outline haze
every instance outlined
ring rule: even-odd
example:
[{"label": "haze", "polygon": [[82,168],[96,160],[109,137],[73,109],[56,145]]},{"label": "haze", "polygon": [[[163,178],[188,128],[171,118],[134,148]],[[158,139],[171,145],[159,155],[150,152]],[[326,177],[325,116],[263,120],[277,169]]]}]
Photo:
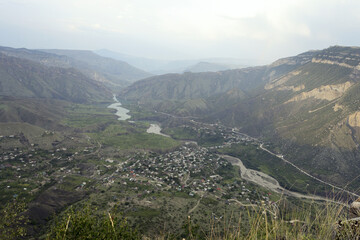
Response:
[{"label": "haze", "polygon": [[130,55],[160,59],[187,59],[217,57],[228,57],[246,59],[256,59],[269,62],[278,58],[297,54],[312,49],[321,49],[333,45],[345,45],[350,46],[359,45],[360,33],[357,28],[360,24],[360,2],[335,0],[274,1],[256,0],[247,1],[231,0],[184,0],[180,1],[158,0],[149,1],[145,0],[63,0],[59,1],[39,0],[0,0],[0,28],[1,34],[0,45],[14,47],[37,48],[85,49],[95,50],[104,48]]}]

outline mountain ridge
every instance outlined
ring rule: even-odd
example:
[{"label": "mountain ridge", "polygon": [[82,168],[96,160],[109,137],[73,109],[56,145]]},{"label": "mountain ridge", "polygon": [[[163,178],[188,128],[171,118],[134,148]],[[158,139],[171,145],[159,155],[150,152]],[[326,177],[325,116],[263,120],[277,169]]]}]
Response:
[{"label": "mountain ridge", "polygon": [[101,56],[89,50],[79,50],[45,49],[40,49],[39,51],[56,54],[62,56],[66,56],[75,59],[84,63],[90,68],[95,70],[101,73],[106,73],[107,77],[114,81],[119,79],[124,80],[131,82],[145,78],[151,76],[152,74],[145,72],[145,71],[132,66],[125,61],[117,60],[110,58]]},{"label": "mountain ridge", "polygon": [[111,94],[110,91],[97,82],[88,78],[73,68],[47,67],[36,62],[20,58],[13,57],[0,53],[0,70],[1,74],[0,81],[0,95],[3,96],[26,97],[45,98],[52,98],[77,102],[91,102],[93,101],[110,99]]},{"label": "mountain ridge", "polygon": [[171,73],[182,73],[202,62],[207,62],[218,66],[211,71],[217,71],[231,69],[240,68],[250,66],[255,66],[264,64],[264,61],[262,61],[251,59],[224,58],[208,58],[176,60],[152,59],[151,58],[137,57],[119,53],[109,50],[105,49],[101,49],[94,52],[102,56],[109,57],[127,62],[139,68],[157,75],[161,75]]},{"label": "mountain ridge", "polygon": [[[90,51],[79,51],[88,54],[88,58],[77,59],[72,56],[66,56],[65,54],[61,54],[62,50],[53,50],[53,52],[42,50],[34,50],[23,48],[0,47],[0,52],[9,56],[25,59],[36,62],[49,67],[71,68],[75,68],[88,77],[96,81],[101,82],[111,87],[118,86],[124,86],[129,84],[129,80],[137,80],[150,75],[129,65],[127,63],[101,57],[96,55]],[[107,64],[110,64],[108,68],[102,67]],[[115,73],[113,69],[117,69]],[[92,61],[91,58],[95,58]]]}]

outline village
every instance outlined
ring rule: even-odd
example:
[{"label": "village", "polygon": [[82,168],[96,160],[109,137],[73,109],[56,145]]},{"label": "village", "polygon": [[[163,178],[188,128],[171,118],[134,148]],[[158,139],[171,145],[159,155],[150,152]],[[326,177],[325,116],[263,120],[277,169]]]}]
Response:
[{"label": "village", "polygon": [[[216,152],[217,150],[236,143],[256,144],[252,138],[237,133],[237,129],[226,129],[215,124],[194,126],[195,131],[201,130],[209,136],[216,136],[222,139],[221,144],[204,147],[192,141],[186,142],[176,149],[165,153],[145,152],[140,152],[125,156],[123,159],[113,159],[102,156],[93,167],[86,173],[79,171],[79,159],[83,159],[84,155],[92,156],[95,151],[94,147],[85,147],[82,151],[55,146],[50,150],[39,149],[33,144],[27,149],[15,148],[0,153],[0,166],[2,193],[2,201],[12,197],[24,196],[31,197],[49,184],[62,184],[67,176],[74,176],[85,177],[95,182],[109,186],[116,182],[120,182],[125,185],[129,182],[145,183],[160,191],[171,191],[182,192],[191,197],[208,195],[231,204],[230,199],[243,202],[258,204],[262,201],[269,201],[269,196],[265,193],[258,192],[251,187],[252,184],[242,180],[237,170],[226,160],[220,157]],[[85,180],[75,187],[75,191],[81,191],[87,188]],[[11,139],[18,137],[13,135],[11,136],[2,136],[2,140]],[[93,184],[92,189],[96,188]]]},{"label": "village", "polygon": [[[215,199],[224,201],[228,204],[232,204],[230,200],[254,204],[269,203],[271,193],[259,192],[253,188],[253,184],[245,181],[241,179],[240,174],[236,177],[232,174],[240,172],[235,168],[226,160],[222,158],[217,154],[217,150],[226,147],[239,143],[258,145],[258,141],[248,136],[239,133],[237,129],[231,129],[220,126],[216,124],[203,124],[191,128],[196,131],[202,131],[209,136],[215,136],[223,139],[222,144],[205,147],[199,145],[193,141],[185,141],[183,145],[177,149],[163,154],[153,153],[139,153],[132,156],[127,156],[127,160],[118,164],[116,172],[109,177],[105,178],[108,185],[113,184],[120,175],[122,179],[133,182],[151,184],[160,191],[171,190],[185,193],[192,197],[197,196],[212,195]],[[122,184],[128,184],[125,180]]]}]

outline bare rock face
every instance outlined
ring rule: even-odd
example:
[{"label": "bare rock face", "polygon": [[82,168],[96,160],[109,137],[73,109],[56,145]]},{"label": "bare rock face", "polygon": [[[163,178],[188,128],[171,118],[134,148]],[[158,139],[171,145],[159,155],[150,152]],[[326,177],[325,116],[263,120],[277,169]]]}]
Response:
[{"label": "bare rock face", "polygon": [[358,198],[358,199],[351,203],[350,208],[350,217],[356,218],[354,217],[360,217],[360,198]]},{"label": "bare rock face", "polygon": [[358,111],[352,114],[353,115],[348,116],[348,124],[353,127],[360,127],[360,112]]}]

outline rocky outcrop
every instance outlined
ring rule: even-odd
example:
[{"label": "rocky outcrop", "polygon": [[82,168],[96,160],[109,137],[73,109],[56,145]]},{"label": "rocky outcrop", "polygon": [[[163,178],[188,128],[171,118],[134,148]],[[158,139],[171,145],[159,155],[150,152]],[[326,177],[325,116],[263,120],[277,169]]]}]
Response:
[{"label": "rocky outcrop", "polygon": [[300,71],[293,71],[286,75],[273,81],[270,83],[266,84],[264,88],[267,90],[268,90],[281,85],[285,83],[291,78],[295,76],[300,74],[302,72]]},{"label": "rocky outcrop", "polygon": [[336,103],[333,108],[334,111],[336,112],[340,110],[343,110],[344,108],[345,107]]},{"label": "rocky outcrop", "polygon": [[352,127],[360,127],[360,112],[358,111],[348,116],[348,124]]},{"label": "rocky outcrop", "polygon": [[342,84],[330,85],[323,86],[319,87],[307,92],[303,92],[297,95],[286,102],[284,103],[296,102],[300,101],[305,100],[312,97],[316,99],[323,100],[331,101],[340,97],[344,94],[346,90],[350,88],[353,84],[349,81]]},{"label": "rocky outcrop", "polygon": [[[353,66],[349,64],[342,62],[333,61],[324,59],[320,59],[314,58],[312,60],[313,63],[319,63],[332,65],[336,65],[348,68],[360,70],[360,65]],[[351,60],[353,59],[349,59],[347,60]]]},{"label": "rocky outcrop", "polygon": [[360,217],[360,198],[357,199],[353,202],[351,203],[350,208],[350,217]]},{"label": "rocky outcrop", "polygon": [[305,89],[305,85],[301,84],[303,85],[295,86],[297,87],[293,86],[282,86],[278,88],[276,89],[280,91],[285,91],[287,90],[295,92],[301,91],[301,90]]}]

